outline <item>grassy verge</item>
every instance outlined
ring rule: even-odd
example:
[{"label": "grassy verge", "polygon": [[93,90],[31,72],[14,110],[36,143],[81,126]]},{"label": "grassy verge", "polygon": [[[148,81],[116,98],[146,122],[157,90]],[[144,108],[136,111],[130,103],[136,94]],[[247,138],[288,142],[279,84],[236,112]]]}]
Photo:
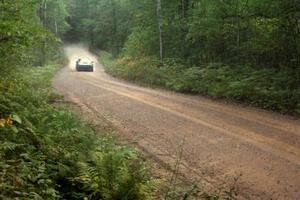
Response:
[{"label": "grassy verge", "polygon": [[12,73],[0,77],[0,199],[129,199],[150,199],[152,195],[152,188],[150,178],[138,151],[132,148],[117,145],[111,136],[96,137],[94,129],[75,114],[66,108],[58,107],[52,104],[61,96],[52,91],[51,84],[51,79],[59,69],[59,65],[50,65],[43,67],[32,67],[18,68]]},{"label": "grassy verge", "polygon": [[100,61],[105,65],[106,72],[114,76],[144,84],[161,86],[175,91],[206,95],[215,98],[221,98],[233,100],[260,107],[298,115],[300,114],[300,87],[295,87],[297,84],[293,72],[286,69],[256,68],[246,66],[234,67],[230,67],[225,65],[213,64],[203,67],[194,67],[188,68],[171,60],[166,60],[164,65],[161,66],[158,62],[150,58],[140,58],[136,59],[125,57],[115,60],[107,52],[100,52]]}]

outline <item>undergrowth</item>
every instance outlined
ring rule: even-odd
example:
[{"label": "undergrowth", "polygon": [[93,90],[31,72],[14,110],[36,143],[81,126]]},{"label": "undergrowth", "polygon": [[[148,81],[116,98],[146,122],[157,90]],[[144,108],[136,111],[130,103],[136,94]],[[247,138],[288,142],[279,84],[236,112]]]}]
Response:
[{"label": "undergrowth", "polygon": [[152,195],[152,186],[148,171],[143,164],[140,154],[134,149],[116,145],[112,136],[96,136],[93,128],[72,112],[59,106],[59,108],[51,103],[62,97],[55,93],[51,87],[51,79],[59,68],[57,64],[43,67],[19,67],[4,76],[0,75],[0,199],[108,199],[150,199]]},{"label": "undergrowth", "polygon": [[100,60],[105,66],[105,70],[110,74],[117,77],[137,82],[143,84],[165,87],[175,91],[206,95],[215,98],[221,98],[233,100],[268,109],[275,110],[285,113],[300,115],[300,88],[296,79],[292,71],[287,69],[259,68],[255,68],[248,66],[229,66],[217,63],[212,63],[206,66],[198,66],[187,68],[178,61],[166,59],[162,66],[156,59],[144,57],[138,58],[124,57],[114,60],[111,55],[102,51],[100,53]]}]

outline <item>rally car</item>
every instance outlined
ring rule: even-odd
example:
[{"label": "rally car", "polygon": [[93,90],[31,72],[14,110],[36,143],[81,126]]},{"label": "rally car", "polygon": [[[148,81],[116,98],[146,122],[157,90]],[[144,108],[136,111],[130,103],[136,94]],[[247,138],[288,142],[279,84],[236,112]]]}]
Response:
[{"label": "rally car", "polygon": [[77,71],[88,71],[93,72],[94,70],[94,62],[86,58],[84,59],[79,58],[76,62],[76,67],[75,67]]}]

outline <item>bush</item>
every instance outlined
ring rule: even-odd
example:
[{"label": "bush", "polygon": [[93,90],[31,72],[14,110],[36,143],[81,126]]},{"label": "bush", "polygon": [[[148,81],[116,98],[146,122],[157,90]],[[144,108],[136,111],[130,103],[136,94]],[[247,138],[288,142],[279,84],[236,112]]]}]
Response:
[{"label": "bush", "polygon": [[[102,199],[121,199],[122,195],[127,195],[128,199],[143,199],[151,193],[149,182],[149,177],[138,153],[133,149],[117,146],[112,139],[105,137],[99,138],[91,127],[70,111],[61,107],[56,107],[49,104],[61,96],[54,93],[51,88],[51,78],[60,67],[54,65],[40,68],[35,67],[19,68],[13,73],[0,77],[0,192],[0,199],[78,199],[98,197]],[[86,175],[91,181],[82,180],[82,175]]]},{"label": "bush", "polygon": [[99,146],[93,154],[88,162],[82,162],[79,166],[80,175],[73,180],[76,182],[81,183],[85,192],[84,196],[87,196],[91,199],[108,199],[112,200],[117,199],[150,199],[151,197],[149,192],[150,180],[146,169],[141,161],[139,154],[136,150],[129,148],[116,146],[111,138],[103,138],[98,145]]},{"label": "bush", "polygon": [[[223,65],[219,63],[212,63],[207,66],[198,66],[187,68],[179,62],[173,59],[167,59],[162,66],[154,59],[141,57],[141,58],[122,57],[115,61],[110,57],[110,63],[104,62],[106,71],[114,76],[141,83],[151,85],[162,86],[178,92],[187,92],[197,94],[207,95],[216,98],[224,98],[234,100],[269,109],[296,114],[300,114],[299,110],[300,94],[300,88],[294,86],[298,84],[294,78],[292,70],[267,68],[255,68],[247,66],[235,66],[235,67]],[[101,61],[105,59],[100,55]]]}]

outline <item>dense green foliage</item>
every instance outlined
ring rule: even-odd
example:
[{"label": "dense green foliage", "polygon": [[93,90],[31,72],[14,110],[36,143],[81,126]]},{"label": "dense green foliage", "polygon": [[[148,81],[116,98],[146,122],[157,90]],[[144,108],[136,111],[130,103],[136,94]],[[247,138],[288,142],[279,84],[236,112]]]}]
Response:
[{"label": "dense green foliage", "polygon": [[279,110],[283,112],[292,112],[296,114],[300,114],[300,88],[291,89],[286,87],[293,84],[293,80],[289,78],[293,76],[293,71],[288,69],[265,69],[267,68],[255,69],[247,66],[243,67],[231,67],[224,65],[211,64],[204,68],[195,67],[187,68],[185,66],[166,60],[164,65],[161,66],[159,62],[148,59],[141,59],[133,60],[130,58],[123,58],[116,61],[108,52],[100,52],[100,60],[104,63],[106,71],[114,76],[123,78],[128,80],[132,80],[143,84],[160,86],[168,88],[175,91],[206,95],[215,98],[223,98],[245,102],[253,105],[275,110]]},{"label": "dense green foliage", "polygon": [[[125,0],[92,0],[88,1],[68,0],[68,7],[72,20],[78,26],[73,26],[72,33],[82,36],[94,48],[99,48],[111,52],[113,56],[121,59],[117,62],[118,66],[107,70],[115,75],[131,79],[166,85],[174,90],[205,94],[215,97],[223,97],[242,101],[269,108],[292,112],[299,112],[300,92],[300,2],[296,0],[171,0],[142,1]],[[77,14],[82,7],[86,11],[82,16]],[[163,50],[162,61],[160,57],[160,50]]]},{"label": "dense green foliage", "polygon": [[[56,72],[65,63],[59,37],[69,28],[65,20],[67,14],[64,2],[55,0],[5,0],[0,2],[0,50],[1,54],[0,61],[0,199],[108,199],[146,199],[151,198],[150,178],[139,154],[135,149],[116,145],[111,136],[97,135],[93,127],[85,122],[74,113],[60,104],[54,103],[62,97],[54,92],[51,86],[51,80]],[[102,134],[107,134],[103,130]]]},{"label": "dense green foliage", "polygon": [[0,106],[2,122],[0,128],[0,161],[0,174],[1,178],[0,199],[13,199],[17,197],[23,199],[81,199],[85,197],[89,199],[131,199],[145,199],[150,198],[149,176],[136,150],[115,145],[114,140],[109,137],[100,137],[95,134],[94,130],[74,114],[61,106],[57,107],[49,104],[60,97],[51,90],[51,79],[58,68],[57,66],[49,66],[41,68],[26,68],[18,71],[6,77],[0,77]]},{"label": "dense green foliage", "polygon": [[[0,2],[0,51],[1,55],[0,59],[1,65],[1,73],[5,73],[19,63],[23,63],[37,65],[44,65],[56,56],[56,51],[59,44],[59,39],[54,36],[54,32],[61,35],[66,31],[67,25],[63,19],[67,16],[64,4],[59,1],[53,0],[44,1],[30,0],[19,0],[11,1],[5,0]],[[55,10],[56,12],[50,15],[50,10]],[[59,19],[62,23],[56,23]],[[53,28],[54,25],[57,29]]]}]

